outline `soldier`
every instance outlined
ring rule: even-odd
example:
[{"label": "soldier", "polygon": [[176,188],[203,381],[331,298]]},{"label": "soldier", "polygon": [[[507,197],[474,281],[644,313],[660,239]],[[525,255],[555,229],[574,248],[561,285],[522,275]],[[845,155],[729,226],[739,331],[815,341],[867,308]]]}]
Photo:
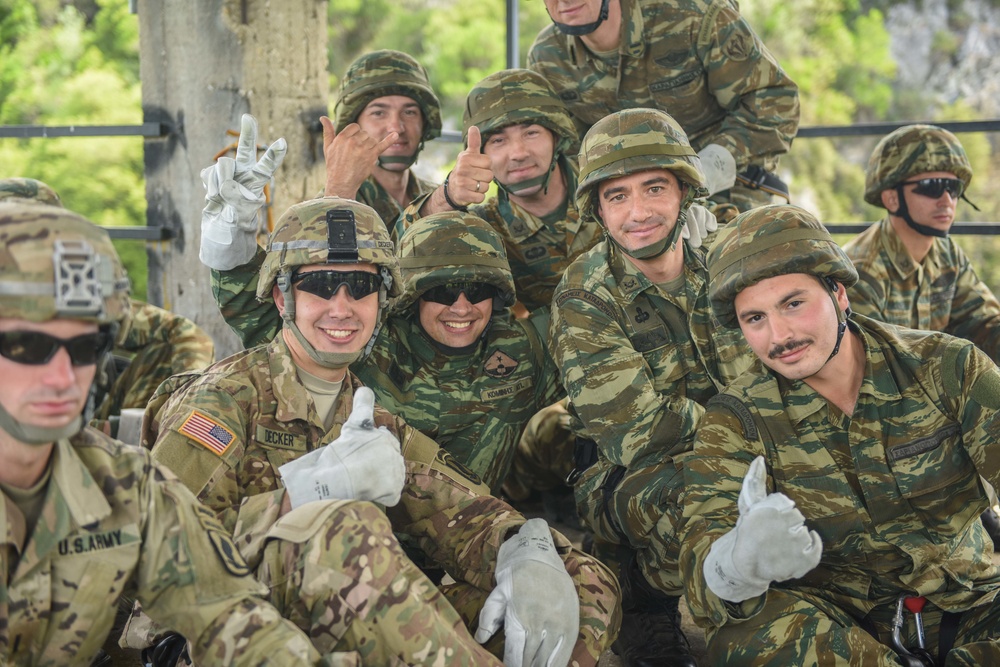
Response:
[{"label": "soldier", "polygon": [[[463,124],[469,146],[465,153],[479,154],[480,146],[491,172],[485,181],[476,181],[463,159],[458,161],[444,186],[408,206],[396,229],[398,234],[421,215],[448,210],[466,210],[486,220],[503,239],[517,288],[517,299],[530,311],[550,306],[553,291],[569,263],[601,239],[601,227],[594,221],[582,221],[571,196],[576,187],[578,169],[575,158],[579,142],[576,129],[564,105],[541,75],[522,68],[493,73],[472,87],[466,101]],[[489,178],[493,178],[499,190],[483,203],[465,206],[489,188]]]},{"label": "soldier", "polygon": [[[436,659],[442,655],[459,664],[497,664],[479,649],[461,622],[476,630],[476,639],[486,641],[504,620],[506,664],[563,664],[569,659],[592,666],[618,630],[617,586],[609,572],[539,520],[530,522],[491,495],[477,476],[422,434],[374,404],[372,394],[347,368],[372,350],[387,299],[399,294],[400,278],[388,231],[373,209],[350,200],[323,198],[292,206],[272,234],[257,289],[258,296],[272,295],[284,325],[271,344],[240,353],[178,383],[160,410],[152,402],[145,425],[147,441],[156,436],[153,457],[172,468],[219,516],[263,581],[271,586],[275,606],[307,631],[320,648],[345,647],[360,651],[365,660],[384,665],[394,656],[407,662]],[[353,546],[345,552],[337,525],[326,521],[327,498],[375,501],[385,506],[393,529],[415,543],[457,582],[444,592],[463,618],[459,619],[415,566],[399,567],[390,580],[371,585]],[[397,641],[367,639],[346,628],[358,585],[374,598],[373,610],[409,590],[432,599],[436,618],[379,618],[378,628],[400,634]],[[400,550],[387,525],[379,543]]]},{"label": "soldier", "polygon": [[[762,364],[738,379],[709,404],[698,431],[693,454],[684,461],[686,520],[681,561],[689,605],[698,623],[707,628],[708,654],[713,665],[859,664],[870,665],[988,665],[1000,661],[998,639],[1000,571],[992,562],[992,546],[977,517],[987,504],[980,477],[1000,483],[1000,468],[991,454],[1000,428],[1000,369],[971,343],[940,333],[901,328],[851,313],[847,291],[859,277],[852,263],[815,217],[798,207],[766,206],[743,214],[721,232],[709,254],[711,305],[722,324],[742,333]],[[904,623],[905,608],[918,611],[923,612]]]},{"label": "soldier", "polygon": [[80,216],[54,205],[0,202],[0,374],[0,449],[3,453],[0,484],[4,508],[0,515],[6,545],[0,553],[3,588],[0,663],[7,665],[90,665],[111,630],[119,600],[139,598],[153,617],[191,637],[194,657],[202,664],[316,664],[319,658],[306,637],[259,597],[264,589],[253,581],[228,534],[169,471],[152,462],[147,452],[113,440],[86,425],[96,371],[113,344],[116,326],[128,310],[128,279],[107,234]]},{"label": "soldier", "polygon": [[529,67],[541,73],[567,105],[582,132],[608,113],[624,108],[647,107],[667,111],[676,119],[700,154],[707,187],[716,202],[729,202],[741,210],[769,202],[773,193],[788,199],[787,187],[774,173],[780,155],[787,152],[797,131],[799,116],[798,90],[741,15],[735,2],[726,0],[544,0],[553,24],[541,30],[528,54]]},{"label": "soldier", "polygon": [[[174,374],[206,367],[214,361],[214,343],[210,336],[188,318],[135,299],[130,299],[129,308],[122,318],[111,354],[105,357],[107,362],[98,374],[95,398],[98,408],[94,411],[92,425],[116,437],[118,420],[123,409],[144,408],[160,383]],[[61,207],[62,203],[57,193],[47,184],[28,178],[0,179],[0,201],[38,202]]]},{"label": "soldier", "polygon": [[577,440],[576,500],[581,514],[598,541],[617,546],[625,614],[618,648],[628,665],[694,665],[679,625],[678,600],[683,589],[678,569],[677,527],[681,517],[679,498],[682,482],[678,460],[689,449],[705,403],[750,363],[750,353],[732,332],[718,331],[709,310],[704,250],[681,241],[692,200],[705,194],[700,161],[680,126],[663,111],[636,109],[614,113],[594,125],[583,140],[576,200],[582,216],[600,221],[608,238],[571,264],[555,292],[549,342],[567,392]]},{"label": "soldier", "polygon": [[[324,194],[355,199],[372,207],[390,229],[410,201],[434,189],[434,185],[417,177],[410,168],[426,142],[441,135],[440,105],[423,67],[407,54],[391,50],[378,50],[360,56],[349,66],[339,86],[333,121],[321,116],[324,138],[324,155],[328,168]],[[257,244],[257,213],[264,201],[263,186],[270,181],[283,160],[288,146],[282,137],[270,145],[260,160],[256,158],[258,124],[252,115],[243,114],[236,158],[221,157],[216,164],[201,171],[209,203],[202,220],[201,260],[205,265],[222,272],[252,262],[249,271],[256,273],[263,259]]]},{"label": "soldier", "polygon": [[[1000,362],[1000,301],[976,273],[964,251],[947,235],[954,221],[957,204],[972,180],[972,167],[956,135],[932,125],[910,125],[895,130],[880,141],[870,157],[866,173],[865,201],[886,209],[888,215],[843,246],[859,272],[859,280],[850,293],[853,311],[898,326],[945,332],[972,341],[996,362]],[[981,515],[996,549],[1000,547],[1000,520],[991,506]]]}]

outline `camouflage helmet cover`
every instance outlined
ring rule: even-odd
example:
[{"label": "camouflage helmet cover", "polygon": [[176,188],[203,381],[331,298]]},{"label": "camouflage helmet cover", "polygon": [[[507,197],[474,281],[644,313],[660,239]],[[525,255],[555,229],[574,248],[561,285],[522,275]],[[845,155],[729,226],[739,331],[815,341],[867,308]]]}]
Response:
[{"label": "camouflage helmet cover", "polygon": [[685,132],[671,116],[660,110],[636,108],[624,110],[608,115],[593,125],[584,137],[579,155],[580,176],[576,192],[577,209],[587,218],[598,219],[595,203],[598,185],[605,180],[643,171],[662,168],[673,172],[680,180],[694,188],[693,197],[698,198],[708,196],[700,159],[691,145]]},{"label": "camouflage helmet cover", "polygon": [[0,201],[34,201],[49,205],[61,207],[62,203],[57,193],[49,186],[43,182],[30,178],[15,177],[11,178],[0,179]]},{"label": "camouflage helmet cover", "polygon": [[576,152],[579,141],[578,131],[564,103],[544,77],[536,72],[525,69],[508,69],[491,74],[475,85],[467,96],[463,120],[463,130],[466,140],[470,126],[478,126],[484,139],[493,133],[512,125],[537,123],[547,128],[555,134],[557,142],[557,152],[572,155]]},{"label": "camouflage helmet cover", "polygon": [[858,274],[852,262],[821,223],[810,212],[792,205],[783,204],[758,207],[742,213],[720,231],[708,254],[709,296],[713,312],[725,327],[738,328],[734,301],[739,292],[763,280],[785,274],[802,273],[822,278],[830,277],[849,288],[857,282]]},{"label": "camouflage helmet cover", "polygon": [[56,319],[72,319],[107,324],[118,323],[129,314],[129,279],[107,232],[81,216],[63,208],[34,202],[0,201],[0,312],[2,316],[40,322]]},{"label": "camouflage helmet cover", "polygon": [[401,95],[409,97],[418,103],[423,114],[423,142],[440,136],[442,127],[440,103],[431,86],[425,69],[407,53],[391,50],[379,50],[364,54],[350,64],[338,88],[337,101],[334,108],[334,123],[338,133],[349,124],[355,122],[366,106],[376,98],[392,95]]},{"label": "camouflage helmet cover", "polygon": [[404,310],[414,304],[424,292],[434,287],[455,282],[476,282],[492,284],[500,291],[502,304],[494,304],[494,309],[512,306],[515,300],[515,287],[505,248],[498,234],[484,220],[472,214],[450,211],[421,218],[405,230],[400,240],[399,260],[403,282],[402,295],[396,304],[397,310]]},{"label": "camouflage helmet cover", "polygon": [[944,129],[933,125],[917,124],[899,128],[882,138],[871,154],[866,171],[865,202],[882,208],[881,191],[893,188],[914,175],[938,171],[954,173],[968,188],[972,178],[972,169],[964,149],[955,135]]},{"label": "camouflage helmet cover", "polygon": [[[278,221],[270,237],[266,255],[260,270],[257,297],[263,299],[269,296],[280,275],[291,275],[296,268],[308,265],[370,263],[380,266],[389,296],[397,296],[401,282],[393,243],[383,221],[372,208],[353,200],[330,196],[301,202],[289,208]],[[331,221],[354,219],[354,229],[348,229],[343,237],[331,239]]]}]

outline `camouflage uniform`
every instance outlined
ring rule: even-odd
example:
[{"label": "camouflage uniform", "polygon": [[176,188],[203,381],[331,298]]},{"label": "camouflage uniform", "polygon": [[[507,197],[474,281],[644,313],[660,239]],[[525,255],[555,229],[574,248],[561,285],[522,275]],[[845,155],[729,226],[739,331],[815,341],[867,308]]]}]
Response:
[{"label": "camouflage uniform", "polygon": [[[152,457],[173,469],[220,518],[252,565],[263,559],[269,570],[257,569],[258,577],[273,588],[271,602],[309,633],[324,651],[336,646],[351,618],[343,620],[342,600],[350,600],[350,588],[370,578],[367,572],[354,579],[326,572],[289,572],[287,562],[319,562],[337,571],[349,563],[338,563],[342,538],[336,523],[315,523],[323,518],[300,518],[322,503],[310,503],[275,521],[283,492],[277,467],[336,438],[348,416],[359,379],[353,378],[342,387],[333,428],[325,431],[306,392],[298,380],[282,336],[269,345],[244,352],[214,365],[172,396],[149,426],[157,437]],[[407,467],[407,482],[400,505],[386,510],[394,530],[415,540],[425,553],[466,587],[451,594],[465,600],[466,622],[472,621],[492,587],[493,567],[498,547],[525,519],[491,495],[478,477],[426,437],[380,408],[376,410],[376,425],[388,427],[402,444]],[[437,623],[429,623],[427,611],[418,613],[394,597],[385,597],[372,610],[388,628],[397,628],[411,650],[451,651],[449,660],[472,665],[489,663],[470,636],[456,627],[449,608],[431,593],[433,587],[410,563],[398,563],[401,570],[389,591],[409,590],[424,593],[436,611]],[[615,586],[610,574],[556,533],[555,539],[581,594],[581,637],[574,657],[594,665],[617,624]],[[232,436],[221,455],[188,435],[185,425],[193,415],[200,415]],[[287,601],[300,599],[293,589],[280,590],[270,571],[284,572],[284,586],[307,588],[311,605],[286,607]],[[382,653],[367,654],[387,648],[380,641],[360,646],[346,644],[376,662],[388,659]],[[312,539],[285,526],[304,522],[324,536]],[[379,540],[398,550],[390,530],[380,531]],[[310,552],[291,559],[284,551],[289,548]]]},{"label": "camouflage uniform", "polygon": [[[334,109],[334,125],[338,134],[348,125],[355,122],[366,106],[376,98],[393,95],[402,95],[415,100],[421,107],[424,131],[417,153],[422,149],[424,142],[440,136],[442,127],[439,101],[433,91],[424,68],[406,53],[390,50],[379,50],[364,54],[350,64],[338,88],[337,99]],[[373,177],[369,176],[360,186],[355,199],[373,208],[390,230],[404,209]],[[409,169],[406,196],[409,201],[432,192],[436,185],[418,177]]]},{"label": "camouflage uniform", "polygon": [[[309,520],[315,539],[301,538],[301,531],[278,530],[288,522],[303,523],[299,517],[316,503],[306,505],[278,520],[277,511],[283,494],[278,467],[335,439],[348,416],[359,379],[351,374],[341,390],[332,427],[327,432],[298,376],[282,335],[270,343],[219,362],[203,373],[180,376],[160,388],[147,413],[144,444],[156,442],[152,455],[172,468],[220,517],[252,564],[258,561],[263,547],[263,561],[257,576],[275,586],[271,572],[282,571],[288,587],[300,586],[309,591],[309,604],[285,607],[283,601],[296,601],[301,594],[292,588],[271,596],[277,606],[327,646],[344,645],[360,650],[365,658],[380,663],[396,644],[414,654],[443,655],[464,664],[483,664],[484,655],[464,628],[456,629],[451,608],[436,596],[429,581],[407,560],[385,570],[399,577],[387,590],[420,592],[435,611],[431,618],[390,596],[373,605],[377,628],[403,628],[400,636],[357,645],[353,634],[345,634],[341,597],[349,602],[354,579],[324,572],[344,569],[337,523],[323,517]],[[393,529],[460,582],[444,591],[467,625],[474,628],[477,615],[493,585],[493,567],[499,546],[525,519],[491,495],[479,477],[424,435],[377,406],[375,423],[386,426],[401,441],[408,470],[401,503],[387,511]],[[558,532],[553,535],[581,596],[581,631],[573,656],[581,664],[594,664],[617,632],[620,610],[613,575],[597,561],[577,551]],[[215,425],[228,443],[221,449],[215,441],[193,438],[188,423],[195,413]],[[298,204],[303,230],[325,221],[325,210],[341,199]],[[382,247],[383,231],[362,241],[380,264],[390,262]],[[261,292],[275,280],[269,273],[281,259],[264,262]],[[294,563],[324,563],[319,572],[294,572]],[[399,553],[390,529],[378,539]],[[294,547],[307,555],[288,556],[287,550]],[[355,579],[367,582],[371,574],[361,571]],[[301,546],[290,545],[289,539],[297,535]]]},{"label": "camouflage uniform", "polygon": [[[505,246],[516,286],[518,300],[529,310],[550,306],[555,287],[569,263],[600,240],[602,233],[595,221],[582,220],[571,196],[567,196],[565,207],[543,217],[534,216],[512,200],[501,183],[497,195],[480,204],[468,206],[469,212],[487,221],[501,237]],[[484,145],[490,135],[508,126],[526,123],[536,123],[549,129],[555,137],[553,169],[557,164],[569,194],[576,189],[578,169],[574,157],[578,141],[575,127],[565,107],[545,80],[533,71],[513,69],[492,74],[474,86],[467,98],[463,122],[465,134],[473,124],[480,129]],[[420,216],[420,210],[427,196],[412,201],[398,222],[395,230],[397,237]]]},{"label": "camouflage uniform", "polygon": [[[0,531],[5,537],[0,553],[0,663],[7,665],[90,665],[112,628],[120,600],[138,597],[154,617],[191,637],[194,657],[206,664],[315,664],[319,658],[306,637],[259,598],[264,589],[249,577],[247,566],[218,522],[169,471],[154,464],[147,452],[119,443],[90,428],[79,429],[86,417],[62,429],[71,434],[46,441],[48,429],[40,427],[25,440],[4,408],[5,448],[18,441],[52,449],[41,484],[44,499],[36,522],[31,524],[7,488],[0,492]],[[76,214],[49,205],[0,203],[0,253],[6,258],[0,271],[0,311],[4,316],[39,322],[70,320],[93,322],[110,332],[128,309],[128,281],[107,234]],[[75,299],[69,306],[55,295],[69,292]],[[64,274],[76,278],[71,287],[59,281]]]},{"label": "camouflage uniform", "polygon": [[126,319],[112,353],[128,366],[115,377],[108,396],[95,415],[98,420],[120,414],[124,408],[144,408],[160,383],[172,375],[187,371],[205,368],[214,361],[214,343],[210,336],[189,319],[133,298],[130,302],[130,315]]},{"label": "camouflage uniform", "polygon": [[[549,343],[569,398],[569,407],[578,441],[578,480],[575,489],[578,510],[599,541],[619,545],[615,558],[624,561],[620,575],[625,592],[626,626],[630,634],[642,634],[632,629],[647,612],[655,617],[659,628],[676,626],[676,601],[683,589],[678,570],[681,476],[679,462],[690,446],[705,403],[750,364],[751,354],[736,334],[718,331],[709,309],[704,249],[694,249],[680,238],[691,200],[705,190],[699,162],[680,127],[665,113],[653,110],[630,110],[604,118],[587,133],[581,151],[581,183],[575,196],[582,214],[596,219],[596,192],[601,181],[653,169],[671,170],[686,190],[677,221],[666,243],[683,243],[682,293],[671,293],[654,283],[631,262],[612,236],[570,264],[555,293]],[[691,664],[677,641],[635,637],[632,641],[648,641],[649,646],[623,650],[639,653],[628,660],[663,661],[674,652],[679,656],[676,664]],[[597,448],[595,456],[586,456],[587,443]]]},{"label": "camouflage uniform", "polygon": [[[964,251],[950,238],[935,238],[927,255],[919,262],[914,261],[887,217],[845,244],[844,249],[859,271],[860,280],[849,293],[853,311],[893,324],[918,329],[941,331],[972,341],[996,362],[1000,360],[1000,302],[989,288],[977,275]],[[953,172],[967,187],[972,177],[972,170],[963,148],[954,134],[935,126],[914,125],[900,128],[883,138],[873,152],[867,169],[865,200],[872,205],[883,206],[880,194],[919,174],[934,172]],[[896,214],[909,218],[905,205]]]},{"label": "camouflage uniform", "polygon": [[[899,594],[925,595],[930,603],[923,613],[929,648],[935,653],[943,611],[963,612],[949,665],[995,664],[1000,652],[995,640],[1000,608],[993,604],[1000,587],[1000,570],[993,565],[991,543],[977,518],[987,503],[978,476],[1000,482],[1000,468],[988,453],[1000,432],[1000,370],[970,343],[940,333],[909,330],[855,315],[847,319],[849,331],[864,344],[865,374],[853,414],[847,417],[805,383],[759,367],[739,378],[709,404],[698,431],[693,454],[685,460],[685,531],[682,549],[682,571],[693,616],[707,630],[709,659],[716,665],[837,664],[895,665],[901,662],[888,645],[891,621]],[[823,540],[822,562],[801,578],[771,584],[766,594],[738,603],[723,601],[707,588],[702,565],[713,542],[734,527],[742,481],[751,461],[760,454],[767,461],[767,491],[787,494]],[[770,207],[740,216],[741,230],[723,230],[709,256],[713,309],[724,325],[736,327],[732,297],[744,286],[771,276],[797,272],[833,277],[847,286],[857,277],[847,258],[812,215],[772,213]],[[784,220],[800,237],[784,244],[776,231]],[[798,219],[809,220],[815,236],[804,239]],[[908,622],[903,635],[914,645],[913,624]],[[767,246],[747,247],[771,233]]]},{"label": "camouflage uniform", "polygon": [[[620,0],[623,25],[618,52],[609,61],[591,52],[579,37],[562,34],[555,25],[546,26],[538,35],[528,54],[529,67],[541,73],[565,102],[583,132],[605,115],[625,108],[658,108],[671,114],[684,129],[697,151],[714,142],[734,154],[739,172],[753,165],[773,172],[780,155],[787,152],[799,126],[798,90],[730,0]],[[731,191],[731,202],[742,209],[768,201],[762,192],[738,186]]]},{"label": "camouflage uniform", "polygon": [[[414,233],[407,232],[401,244],[403,297],[394,305],[369,355],[351,366],[351,370],[375,392],[379,404],[434,440],[497,491],[508,473],[520,433],[535,411],[558,400],[563,394],[557,371],[544,343],[548,322],[547,310],[524,320],[515,319],[507,306],[495,311],[480,343],[472,351],[442,350],[420,327],[416,302],[425,289],[449,282],[482,281],[496,284],[511,302],[513,287],[504,257],[504,250],[495,235],[477,217],[453,212],[422,219]],[[212,271],[214,293],[224,318],[248,347],[269,341],[279,332],[280,318],[272,300],[261,303],[254,299],[259,275],[249,273],[250,264],[227,272]],[[456,264],[456,255],[464,256],[463,264]],[[447,235],[457,232],[461,235],[449,239]]]}]

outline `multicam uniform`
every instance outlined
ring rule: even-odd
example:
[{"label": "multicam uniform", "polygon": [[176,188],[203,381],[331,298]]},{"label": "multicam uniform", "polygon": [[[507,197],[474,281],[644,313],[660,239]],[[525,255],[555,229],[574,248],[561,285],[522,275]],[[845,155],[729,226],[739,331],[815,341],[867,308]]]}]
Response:
[{"label": "multicam uniform", "polygon": [[[888,645],[879,646],[860,624],[866,617],[875,625],[882,644],[889,643],[889,627],[899,593],[928,596],[924,617],[929,647],[936,647],[941,610],[964,611],[956,646],[995,636],[1000,608],[993,604],[1000,587],[1000,571],[991,563],[992,545],[977,517],[988,505],[978,477],[1000,482],[1000,470],[989,453],[1000,433],[1000,370],[972,345],[945,335],[898,328],[855,315],[850,328],[863,339],[866,351],[865,375],[854,414],[847,418],[802,381],[789,381],[770,372],[747,373],[725,391],[725,399],[711,402],[699,428],[694,454],[685,461],[685,513],[688,518],[682,562],[689,604],[698,623],[707,628],[712,664],[813,664],[836,659],[846,664],[900,664]],[[768,468],[768,491],[787,494],[824,541],[820,565],[800,579],[772,584],[767,594],[738,604],[724,602],[708,590],[701,568],[711,543],[734,526],[744,473],[756,455],[764,455]],[[995,642],[990,649],[970,647],[964,661],[947,664],[993,664],[1000,654]],[[909,645],[916,645],[909,622]]]},{"label": "multicam uniform", "polygon": [[926,257],[919,264],[913,260],[887,217],[857,236],[843,247],[857,268],[861,280],[849,291],[853,311],[890,323],[918,329],[941,331],[973,342],[996,362],[1000,360],[1000,302],[989,287],[978,277],[967,256],[952,238],[935,239]]},{"label": "multicam uniform", "polygon": [[[393,558],[395,570],[379,573],[386,585],[369,587],[364,566],[347,557],[358,544],[342,534],[336,523],[324,524],[327,503],[309,503],[278,520],[277,511],[284,492],[276,468],[337,438],[361,381],[352,377],[342,385],[332,429],[324,429],[306,390],[300,382],[282,336],[268,344],[218,363],[176,392],[149,426],[158,434],[152,457],[173,469],[219,517],[264,582],[272,587],[272,604],[307,631],[321,650],[343,645],[360,652],[363,658],[385,665],[395,646],[404,646],[408,655],[446,655],[457,664],[498,664],[478,647],[430,582],[406,558]],[[401,504],[387,510],[393,529],[416,540],[425,553],[461,583],[448,593],[470,624],[493,586],[495,555],[502,541],[524,522],[524,518],[490,495],[477,476],[419,432],[377,406],[374,422],[389,429],[401,441],[408,471]],[[574,550],[563,536],[553,535],[581,596],[581,637],[573,658],[594,665],[617,621],[613,578],[598,563]],[[372,622],[354,630],[354,587],[362,585],[371,607],[358,616]],[[372,626],[387,628],[399,636],[393,641],[359,641]],[[388,526],[379,533],[379,543],[401,554]],[[434,616],[414,612],[416,596],[433,605]],[[195,430],[199,423],[216,435]]]},{"label": "multicam uniform", "polygon": [[214,516],[196,503],[190,491],[166,469],[151,462],[147,452],[117,442],[90,428],[57,444],[53,454],[47,495],[37,525],[26,528],[23,514],[5,493],[0,517],[5,538],[0,563],[4,578],[0,661],[7,665],[89,665],[112,629],[119,599],[141,599],[150,616],[190,638],[195,660],[205,664],[259,665],[271,661],[282,664],[313,664],[319,659],[306,638],[269,606],[259,604],[265,589],[248,577],[247,566]]},{"label": "multicam uniform", "polygon": [[121,413],[123,408],[144,408],[160,383],[172,375],[187,371],[205,368],[214,361],[214,344],[211,338],[191,320],[147,303],[130,299],[131,311],[113,349],[113,356],[127,363],[125,370],[116,376],[107,397],[95,414],[95,418],[104,419]]},{"label": "multicam uniform", "polygon": [[[137,597],[158,620],[185,633],[191,640],[194,658],[207,664],[314,664],[318,657],[305,636],[261,600],[262,588],[248,576],[249,570],[222,526],[169,471],[152,463],[148,454],[84,426],[87,412],[62,426],[48,427],[18,420],[19,413],[0,406],[5,456],[21,447],[36,447],[48,457],[43,471],[30,490],[6,483],[0,491],[0,533],[5,537],[0,552],[0,663],[7,665],[90,665],[112,629],[119,601]],[[82,217],[58,207],[34,202],[0,205],[0,311],[4,316],[40,324],[67,322],[92,323],[110,339],[128,308],[128,279],[107,234]]]},{"label": "multicam uniform", "polygon": [[583,517],[599,538],[639,551],[642,572],[663,591],[677,595],[682,591],[677,566],[678,545],[675,530],[680,518],[679,496],[683,482],[677,458],[689,450],[706,402],[750,364],[749,352],[737,334],[717,330],[707,302],[707,277],[703,251],[685,247],[684,294],[670,294],[654,284],[609,243],[604,241],[571,265],[557,291],[553,306],[550,347],[563,376],[577,435],[597,443],[597,462],[586,470],[576,484],[577,505]]},{"label": "multicam uniform", "polygon": [[[622,30],[619,49],[606,57],[593,54],[578,37],[562,34],[555,25],[546,26],[537,37],[528,54],[529,67],[546,77],[574,116],[582,133],[604,116],[624,108],[658,108],[671,114],[682,126],[697,151],[714,142],[732,152],[740,172],[753,165],[773,172],[781,154],[786,153],[797,131],[799,116],[798,90],[730,0],[621,0]],[[731,201],[742,209],[752,202],[763,203],[761,192],[737,186]]]}]

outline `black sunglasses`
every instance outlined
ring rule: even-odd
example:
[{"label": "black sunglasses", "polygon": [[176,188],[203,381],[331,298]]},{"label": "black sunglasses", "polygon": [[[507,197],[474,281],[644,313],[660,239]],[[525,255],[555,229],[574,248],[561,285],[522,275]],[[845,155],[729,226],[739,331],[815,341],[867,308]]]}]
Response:
[{"label": "black sunglasses", "polygon": [[904,181],[900,185],[913,185],[917,186],[912,190],[915,194],[935,199],[940,198],[946,191],[954,199],[958,198],[963,194],[965,186],[963,182],[959,179],[953,178],[926,178],[912,181]]},{"label": "black sunglasses", "polygon": [[324,299],[331,299],[342,286],[346,286],[348,291],[353,299],[358,300],[368,296],[379,291],[383,284],[383,278],[381,274],[357,270],[351,271],[320,270],[295,275],[292,280],[293,284],[297,285],[299,290],[312,294]]},{"label": "black sunglasses", "polygon": [[450,283],[429,289],[420,296],[424,300],[449,306],[455,303],[463,292],[469,302],[475,304],[490,298],[496,298],[499,294],[498,288],[490,284],[475,282],[460,282],[458,283]]},{"label": "black sunglasses", "polygon": [[0,356],[20,364],[33,365],[45,365],[53,358],[60,348],[65,348],[73,366],[83,366],[96,364],[100,357],[112,348],[113,338],[109,332],[102,331],[81,335],[66,340],[35,331],[0,331]]}]

